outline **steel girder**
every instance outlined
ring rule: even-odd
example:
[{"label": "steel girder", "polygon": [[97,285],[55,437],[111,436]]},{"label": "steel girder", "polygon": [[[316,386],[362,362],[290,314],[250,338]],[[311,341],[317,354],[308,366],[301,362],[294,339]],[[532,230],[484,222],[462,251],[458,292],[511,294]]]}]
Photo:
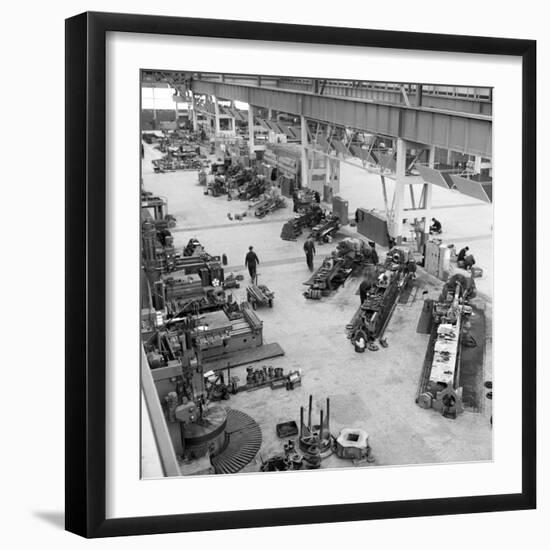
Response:
[{"label": "steel girder", "polygon": [[228,100],[236,100],[260,107],[269,108],[284,112],[303,116],[307,119],[312,119],[394,138],[399,138],[416,143],[443,148],[486,158],[492,158],[492,117],[470,113],[463,113],[426,108],[382,103],[352,98],[321,96],[307,92],[277,89],[223,82],[192,80],[190,89],[197,94],[206,94]]}]

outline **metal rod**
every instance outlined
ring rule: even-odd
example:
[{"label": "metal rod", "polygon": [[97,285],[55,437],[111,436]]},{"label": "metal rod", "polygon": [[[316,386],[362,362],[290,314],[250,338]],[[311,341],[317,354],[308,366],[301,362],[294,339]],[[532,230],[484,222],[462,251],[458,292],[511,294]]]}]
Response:
[{"label": "metal rod", "polygon": [[311,426],[312,408],[312,395],[309,396],[309,401],[308,420],[308,427],[311,432],[312,424]]},{"label": "metal rod", "polygon": [[303,406],[301,407],[300,408],[300,438],[304,437],[303,436],[303,424],[304,410]]},{"label": "metal rod", "polygon": [[330,401],[328,397],[327,396],[326,403],[326,408],[327,412],[326,417],[326,424],[327,430],[329,433],[329,437],[330,435]]},{"label": "metal rod", "polygon": [[320,413],[320,418],[319,437],[319,443],[321,443],[323,439],[323,411],[321,408]]}]

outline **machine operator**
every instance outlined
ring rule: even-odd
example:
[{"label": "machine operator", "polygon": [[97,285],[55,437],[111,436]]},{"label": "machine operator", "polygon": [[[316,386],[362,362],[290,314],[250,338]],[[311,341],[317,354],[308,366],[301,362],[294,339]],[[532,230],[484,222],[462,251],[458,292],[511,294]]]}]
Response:
[{"label": "machine operator", "polygon": [[311,236],[305,242],[303,248],[305,252],[306,256],[306,260],[309,270],[313,272],[314,266],[313,260],[316,252],[314,240]]},{"label": "machine operator", "polygon": [[432,218],[432,223],[430,227],[430,234],[440,234],[442,231],[442,226],[440,222],[440,221],[435,218]]},{"label": "machine operator", "polygon": [[245,265],[248,269],[251,278],[253,282],[256,280],[257,269],[257,265],[260,263],[258,257],[254,251],[253,246],[249,246],[249,250],[245,257]]}]

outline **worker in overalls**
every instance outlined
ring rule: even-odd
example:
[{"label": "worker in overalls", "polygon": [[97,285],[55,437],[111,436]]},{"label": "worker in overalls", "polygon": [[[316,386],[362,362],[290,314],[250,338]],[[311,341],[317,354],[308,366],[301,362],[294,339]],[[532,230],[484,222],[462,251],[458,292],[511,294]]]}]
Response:
[{"label": "worker in overalls", "polygon": [[376,246],[374,241],[368,241],[368,244],[370,248],[370,259],[372,263],[372,264],[376,265],[379,263],[379,259],[378,254],[376,250]]},{"label": "worker in overalls", "polygon": [[432,223],[429,229],[430,234],[440,234],[442,231],[442,226],[440,221],[435,218],[431,218]]},{"label": "worker in overalls", "polygon": [[251,278],[254,283],[256,279],[257,265],[260,263],[258,257],[254,251],[252,246],[249,246],[249,250],[245,257],[245,265],[248,269]]},{"label": "worker in overalls", "polygon": [[314,241],[312,237],[309,237],[305,242],[303,248],[305,252],[306,256],[306,260],[309,270],[313,272],[314,266],[314,256],[316,252]]},{"label": "worker in overalls", "polygon": [[[464,262],[466,256],[467,256],[469,252],[469,248],[470,247],[466,246],[460,250],[457,257],[457,263],[460,262]],[[459,267],[461,267],[460,264]]]}]

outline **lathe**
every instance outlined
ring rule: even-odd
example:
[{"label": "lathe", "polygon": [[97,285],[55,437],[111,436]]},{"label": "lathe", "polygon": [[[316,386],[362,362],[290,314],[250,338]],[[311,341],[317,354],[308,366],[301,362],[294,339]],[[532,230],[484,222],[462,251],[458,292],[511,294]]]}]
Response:
[{"label": "lathe", "polygon": [[[365,343],[372,343],[381,336],[390,319],[400,294],[410,283],[416,271],[416,264],[413,259],[409,257],[408,250],[398,247],[394,247],[387,253],[386,260],[383,266],[377,266],[376,281],[368,291],[366,298],[360,306],[346,327],[347,335],[354,345],[361,337]],[[371,349],[375,348],[371,344]]]},{"label": "lathe", "polygon": [[426,354],[416,402],[421,408],[433,408],[439,411],[447,418],[454,418],[464,411],[463,396],[463,389],[460,385],[460,363],[464,321],[472,313],[472,309],[468,304],[469,299],[475,297],[475,285],[472,279],[468,279],[462,275],[458,274],[450,278],[444,287],[439,300],[432,303],[432,328]]}]

